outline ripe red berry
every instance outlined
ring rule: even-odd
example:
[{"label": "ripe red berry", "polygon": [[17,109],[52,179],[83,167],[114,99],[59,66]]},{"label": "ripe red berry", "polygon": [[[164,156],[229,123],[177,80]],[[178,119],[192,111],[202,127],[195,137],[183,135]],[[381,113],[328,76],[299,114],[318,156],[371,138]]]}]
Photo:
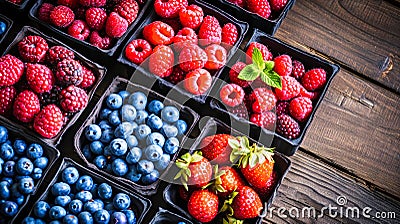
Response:
[{"label": "ripe red berry", "polygon": [[207,70],[203,69],[197,69],[188,73],[184,81],[184,86],[187,91],[195,95],[201,95],[205,93],[210,87],[212,82],[212,78],[210,74]]},{"label": "ripe red berry", "polygon": [[270,2],[271,8],[273,11],[277,11],[278,12],[282,10],[286,5],[288,0],[269,0]]},{"label": "ripe red berry", "polygon": [[79,85],[83,80],[83,70],[81,64],[77,61],[73,59],[65,59],[61,61],[57,64],[57,66],[55,75],[57,79],[57,80],[60,84],[64,86],[75,85]]},{"label": "ripe red berry", "polygon": [[38,18],[43,21],[47,23],[50,23],[50,14],[53,10],[55,6],[49,3],[43,3],[38,10]]},{"label": "ripe red berry", "polygon": [[102,7],[106,5],[106,0],[79,0],[79,1],[82,6],[89,7]]},{"label": "ripe red berry", "polygon": [[181,69],[179,65],[175,65],[173,69],[172,74],[165,79],[170,82],[176,85],[184,80],[186,76],[186,72],[185,72]]},{"label": "ripe red berry", "polygon": [[58,27],[63,28],[67,27],[73,22],[75,17],[74,13],[71,8],[70,8],[66,6],[60,5],[58,6],[57,6],[51,11],[50,16],[50,20],[52,24]]},{"label": "ripe red berry", "polygon": [[201,48],[197,45],[190,45],[185,48],[180,52],[179,59],[179,65],[183,71],[188,72],[192,70],[203,68],[208,59],[207,57],[207,53]]},{"label": "ripe red berry", "polygon": [[279,101],[276,106],[276,115],[278,116],[282,114],[289,114],[289,102],[285,101]]},{"label": "ripe red berry", "polygon": [[299,125],[293,118],[286,114],[282,114],[277,117],[276,131],[280,134],[289,139],[294,139],[300,136],[300,127]]},{"label": "ripe red berry", "polygon": [[301,86],[299,82],[294,78],[290,76],[281,76],[282,86],[282,88],[281,89],[275,88],[275,93],[279,100],[283,100],[284,101],[289,100],[299,95]]},{"label": "ripe red berry", "polygon": [[90,28],[95,30],[99,30],[103,29],[105,23],[107,18],[107,14],[104,9],[98,8],[90,8],[86,10],[85,15],[85,19],[87,23],[87,24]]},{"label": "ripe red berry", "polygon": [[122,36],[127,30],[128,26],[128,24],[127,20],[120,16],[118,13],[112,12],[108,17],[106,21],[105,28],[107,35],[113,38],[118,38]]},{"label": "ripe red berry", "polygon": [[46,57],[47,62],[48,62],[51,64],[56,64],[60,61],[64,59],[74,59],[75,56],[73,51],[70,50],[62,46],[52,46],[48,51]]},{"label": "ripe red berry", "polygon": [[191,28],[192,29],[196,29],[199,27],[203,20],[204,14],[202,9],[200,6],[193,4],[191,5],[190,5],[184,9],[181,9],[179,12],[179,17],[181,24],[185,27]]},{"label": "ripe red berry", "polygon": [[184,28],[178,31],[178,32],[172,39],[174,45],[173,46],[176,51],[179,52],[184,48],[188,46],[188,45],[195,44],[197,45],[198,41],[198,38],[196,33],[193,29],[186,27],[184,27]]},{"label": "ripe red berry", "polygon": [[24,70],[24,63],[14,56],[8,54],[1,57],[0,58],[0,87],[10,86],[13,85],[18,82],[23,74]]},{"label": "ripe red berry", "polygon": [[155,45],[168,45],[172,43],[172,38],[174,37],[175,33],[172,27],[167,24],[160,21],[155,21],[145,26],[143,30],[143,34],[144,38],[152,44]]},{"label": "ripe red berry", "polygon": [[89,28],[85,22],[81,20],[75,20],[68,28],[68,34],[77,39],[82,40],[86,40],[89,36],[90,32]]},{"label": "ripe red berry", "polygon": [[88,96],[84,90],[80,88],[73,85],[71,85],[61,91],[60,98],[60,104],[63,110],[67,112],[77,112],[84,109],[87,105],[88,101]]},{"label": "ripe red berry", "polygon": [[52,138],[56,136],[60,131],[64,123],[63,120],[63,115],[61,111],[56,105],[52,104],[46,106],[36,115],[34,120],[33,127],[36,132],[42,136],[46,138]]},{"label": "ripe red berry", "polygon": [[292,61],[290,56],[283,54],[285,55],[281,55],[274,58],[274,63],[275,63],[274,67],[274,71],[280,75],[281,76],[289,76],[292,72]]},{"label": "ripe red berry", "polygon": [[202,24],[201,24],[198,32],[199,40],[199,44],[202,46],[207,46],[211,44],[219,44],[221,43],[222,35],[222,29],[218,21],[215,17],[211,16],[206,16],[203,20]]},{"label": "ripe red berry", "polygon": [[92,45],[101,49],[106,49],[110,48],[111,44],[111,40],[112,41],[110,37],[104,34],[101,34],[97,31],[92,31],[89,38],[89,41]]},{"label": "ripe red berry", "polygon": [[174,64],[174,53],[172,49],[168,46],[162,45],[158,45],[160,46],[155,47],[153,52],[154,53],[150,55],[149,62],[149,70],[154,74],[162,78],[169,76],[172,72]]},{"label": "ripe red berry", "polygon": [[307,120],[311,113],[313,108],[311,99],[304,97],[298,97],[290,101],[290,103],[289,107],[290,115],[298,121],[301,122],[303,122]]},{"label": "ripe red berry", "polygon": [[154,7],[155,11],[160,17],[167,18],[173,18],[178,16],[180,10],[186,8],[188,5],[188,1],[186,0],[156,0],[154,3]]},{"label": "ripe red berry", "polygon": [[272,110],[275,106],[277,101],[277,99],[275,95],[270,89],[266,88],[257,88],[253,90],[254,91],[250,94],[249,98],[252,103],[252,108],[253,112],[258,113],[260,113]]},{"label": "ripe red berry", "polygon": [[272,53],[269,51],[268,47],[263,44],[256,42],[251,42],[246,52],[247,56],[246,60],[248,64],[252,63],[252,56],[254,48],[258,48],[261,51],[263,58],[264,61],[271,61],[273,57]]},{"label": "ripe red berry", "polygon": [[79,0],[57,0],[57,4],[59,5],[63,5],[68,7],[72,9],[74,9],[78,6],[79,2]]},{"label": "ripe red berry", "polygon": [[114,9],[114,12],[116,12],[122,17],[127,20],[128,24],[131,24],[137,17],[139,11],[139,7],[138,3],[134,0],[123,0],[117,4]]},{"label": "ripe red berry", "polygon": [[226,23],[222,28],[222,43],[226,44],[224,46],[228,49],[233,46],[236,42],[238,38],[238,33],[237,28],[234,24],[230,23]]},{"label": "ripe red berry", "polygon": [[240,72],[246,65],[245,63],[241,62],[236,62],[232,67],[229,72],[229,77],[231,82],[237,84],[242,87],[245,88],[249,86],[252,82],[250,81],[243,80],[238,78],[238,76]]},{"label": "ripe red berry", "polygon": [[259,113],[255,113],[251,114],[250,121],[263,128],[265,128],[269,130],[273,130],[275,129],[276,119],[276,114],[270,111],[266,111],[266,112]]},{"label": "ripe red berry", "polygon": [[326,72],[325,70],[320,68],[315,68],[317,69],[312,69],[306,72],[301,81],[302,84],[307,90],[312,91],[317,90],[323,88],[326,82]]},{"label": "ripe red berry", "polygon": [[21,57],[23,61],[33,63],[42,62],[45,58],[46,53],[49,48],[47,43],[45,39],[39,36],[25,36],[18,44],[18,49]]},{"label": "ripe red berry", "polygon": [[264,18],[267,19],[270,17],[271,13],[271,8],[269,2],[266,0],[248,0],[246,1],[247,7],[247,9],[251,12],[255,13]]},{"label": "ripe red berry", "polygon": [[207,55],[207,61],[204,66],[207,69],[212,70],[216,70],[222,68],[226,63],[227,57],[227,53],[225,48],[220,45],[216,44],[211,44],[205,48],[205,51]]},{"label": "ripe red berry", "polygon": [[230,107],[235,107],[243,103],[243,98],[244,100],[245,93],[242,87],[238,85],[234,84],[227,84],[221,88],[220,93],[220,97],[222,102],[226,105]]},{"label": "ripe red berry", "polygon": [[201,222],[209,222],[211,221],[215,218],[218,213],[218,206],[219,202],[218,197],[217,195],[207,190],[195,190],[191,195],[188,202],[188,210],[191,215],[196,219]]},{"label": "ripe red berry", "polygon": [[238,7],[245,8],[246,6],[246,0],[226,0],[234,4],[240,6]]},{"label": "ripe red berry", "polygon": [[247,120],[249,119],[249,111],[244,103],[241,104],[237,106],[232,108],[230,107],[227,108],[228,112],[232,113],[231,114],[235,115],[240,118]]},{"label": "ripe red berry", "polygon": [[26,66],[26,79],[30,87],[34,92],[39,94],[44,92],[48,92],[52,89],[55,82],[55,79],[52,72],[47,66],[40,64],[35,64],[27,63]]},{"label": "ripe red berry", "polygon": [[84,89],[90,88],[93,85],[96,80],[96,77],[92,71],[92,70],[83,65],[82,66],[83,78],[82,82],[77,86]]},{"label": "ripe red berry", "polygon": [[140,64],[148,57],[152,54],[153,51],[151,46],[146,40],[142,39],[135,39],[130,42],[127,46],[125,50],[125,54],[129,61],[139,65]]},{"label": "ripe red berry", "polygon": [[9,86],[7,87],[1,87],[0,90],[0,115],[9,115],[10,112],[13,105],[14,100],[17,95],[17,91],[14,86]]},{"label": "ripe red berry", "polygon": [[39,113],[40,109],[40,103],[38,97],[34,92],[27,90],[25,90],[18,94],[14,102],[13,109],[13,114],[15,118],[22,122],[31,122],[36,114]]},{"label": "ripe red berry", "polygon": [[162,17],[161,22],[163,22],[169,25],[170,26],[171,26],[175,33],[176,33],[183,28],[183,27],[180,22],[178,18],[163,18]]},{"label": "ripe red berry", "polygon": [[299,80],[303,77],[305,73],[305,69],[303,64],[299,61],[295,60],[293,60],[293,63],[292,76]]}]

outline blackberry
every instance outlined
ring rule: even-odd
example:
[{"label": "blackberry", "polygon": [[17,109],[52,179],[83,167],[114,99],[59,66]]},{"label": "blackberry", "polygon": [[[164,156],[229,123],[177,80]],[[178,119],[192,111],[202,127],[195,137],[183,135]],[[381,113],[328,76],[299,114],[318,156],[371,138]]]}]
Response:
[{"label": "blackberry", "polygon": [[277,120],[276,131],[281,134],[285,137],[289,139],[294,139],[300,136],[300,127],[298,123],[291,117],[290,116],[285,114],[282,114],[278,116]]},{"label": "blackberry", "polygon": [[174,66],[172,73],[170,76],[166,77],[166,80],[170,82],[175,85],[179,83],[184,80],[186,76],[186,72],[185,72],[178,66]]},{"label": "blackberry", "polygon": [[59,97],[62,90],[63,89],[59,86],[54,86],[50,92],[46,92],[39,95],[39,100],[42,107],[44,107],[51,104],[56,104],[58,107],[59,105],[60,97]]},{"label": "blackberry", "polygon": [[56,73],[56,77],[58,82],[63,86],[75,85],[79,85],[83,80],[83,69],[81,65],[78,61],[69,58],[61,61],[57,64]]}]

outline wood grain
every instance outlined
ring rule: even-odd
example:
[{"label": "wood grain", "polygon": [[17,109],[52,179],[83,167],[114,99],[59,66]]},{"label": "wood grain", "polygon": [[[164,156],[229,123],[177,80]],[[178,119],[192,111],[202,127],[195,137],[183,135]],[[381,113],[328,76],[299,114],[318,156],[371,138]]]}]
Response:
[{"label": "wood grain", "polygon": [[399,93],[400,89],[400,17],[400,8],[386,1],[380,0],[367,0],[363,1],[345,0],[296,0],[295,5],[283,22],[275,36],[284,41],[293,44],[311,51],[315,51],[319,52],[321,56],[330,58],[341,63],[360,74],[364,75],[373,80]]},{"label": "wood grain", "polygon": [[[379,212],[396,212],[397,218],[400,214],[400,203],[378,192],[371,191],[363,185],[337,170],[299,151],[295,156],[291,157],[292,161],[292,167],[279,189],[278,195],[269,210],[270,211],[264,219],[264,223],[394,223],[398,223],[398,219],[369,219],[362,216],[362,209],[368,206],[372,209],[368,214],[372,216]],[[291,213],[287,212],[293,207],[298,209],[301,217],[301,209],[305,207],[314,207],[317,215],[321,215],[321,209],[329,205],[337,207],[337,217],[333,218],[328,215],[328,210],[326,210],[323,217],[315,218],[315,215],[310,218],[306,216],[298,218],[291,218],[289,214],[295,215],[295,209],[291,209]],[[346,218],[346,207],[357,207],[360,212],[360,218],[352,217],[351,212]],[[340,195],[346,197],[347,202],[342,206],[337,203],[337,199]],[[287,218],[280,216],[277,211],[281,206],[287,210],[283,214],[288,216]],[[339,214],[341,206],[343,212],[342,218]],[[276,208],[271,213],[272,207]]]}]

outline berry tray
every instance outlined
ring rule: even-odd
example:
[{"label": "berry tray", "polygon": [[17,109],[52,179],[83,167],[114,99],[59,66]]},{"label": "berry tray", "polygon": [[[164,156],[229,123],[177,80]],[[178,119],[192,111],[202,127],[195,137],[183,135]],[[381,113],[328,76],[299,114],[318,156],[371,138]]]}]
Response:
[{"label": "berry tray", "polygon": [[16,9],[18,11],[24,11],[26,7],[30,1],[31,0],[22,0],[22,3],[21,4],[17,4],[10,2],[6,0],[0,0],[0,3],[4,4],[8,7],[12,9]]},{"label": "berry tray", "polygon": [[[53,3],[57,1],[42,0],[38,0],[35,4],[31,9],[29,13],[29,17],[36,22],[43,25],[47,27],[56,33],[65,37],[68,39],[89,49],[93,52],[100,52],[112,56],[120,45],[121,45],[125,38],[127,38],[129,34],[139,23],[142,19],[142,17],[146,15],[145,13],[148,7],[153,1],[147,1],[143,4],[139,4],[139,12],[136,19],[129,25],[125,33],[121,37],[116,40],[113,40],[114,42],[109,49],[101,49],[96,47],[92,45],[88,42],[89,38],[85,41],[79,40],[71,36],[67,33],[67,29],[61,29],[43,21],[38,18],[38,11],[40,7],[43,3]],[[107,0],[107,3],[113,1],[111,0]]]},{"label": "berry tray", "polygon": [[[51,189],[54,184],[59,181],[63,181],[61,179],[62,171],[69,167],[74,167],[79,171],[80,176],[84,175],[88,175],[92,178],[94,182],[98,184],[105,183],[109,184],[112,188],[112,194],[114,195],[117,193],[125,193],[130,197],[132,212],[133,210],[136,216],[137,223],[141,223],[146,214],[149,210],[151,206],[151,201],[137,194],[132,193],[123,187],[102,176],[88,168],[82,166],[77,163],[69,158],[64,158],[60,167],[54,177],[49,184],[44,192],[36,202],[43,200],[52,204],[53,200],[49,201],[49,199],[55,197],[51,195]],[[19,215],[14,219],[12,223],[22,223],[24,218],[33,215],[33,204],[32,208]]]},{"label": "berry tray", "polygon": [[[301,61],[304,65],[305,69],[320,68],[324,69],[326,72],[326,83],[323,89],[321,89],[317,98],[318,99],[313,100],[313,109],[307,120],[299,123],[301,132],[298,137],[294,139],[289,139],[277,133],[264,128],[261,128],[248,120],[236,116],[227,111],[227,107],[221,102],[213,98],[210,103],[212,108],[223,113],[219,116],[226,118],[230,118],[234,122],[239,124],[239,126],[249,128],[251,137],[258,140],[261,143],[265,145],[270,145],[277,148],[276,150],[286,155],[290,156],[294,154],[303,140],[306,132],[312,121],[316,111],[321,103],[332,80],[339,70],[339,66],[303,51],[284,43],[277,39],[272,37],[257,29],[255,29],[252,36],[246,45],[247,46],[241,50],[245,51],[251,42],[258,42],[267,46],[271,53],[276,56],[283,54],[288,54],[295,60]],[[220,78],[229,84],[229,69],[227,66]],[[230,61],[231,65],[239,61],[244,61],[243,54]],[[213,89],[213,91],[218,91],[218,94],[221,87],[214,86],[217,90]]]},{"label": "berry tray", "polygon": [[[210,88],[202,95],[196,95],[192,94],[185,90],[183,82],[179,83],[176,85],[160,77],[149,72],[147,68],[143,69],[141,67],[130,61],[128,59],[125,54],[125,50],[127,46],[132,40],[139,39],[143,39],[142,31],[145,26],[157,20],[165,21],[160,17],[158,16],[153,7],[147,16],[136,30],[131,36],[124,47],[118,59],[121,62],[137,69],[142,69],[144,74],[152,79],[156,79],[160,84],[161,82],[160,89],[167,91],[172,89],[180,95],[182,94],[188,98],[192,98],[198,102],[204,103],[210,91],[216,80],[219,76],[223,68],[216,70],[210,71],[210,73],[213,78]],[[229,14],[219,9],[214,6],[204,2],[200,0],[188,0],[189,5],[194,4],[200,6],[203,10],[204,16],[209,15],[213,16],[218,19],[221,25],[228,23],[232,23],[237,26],[238,35],[238,39],[231,49],[227,53],[227,63],[243,41],[249,27],[247,23],[238,20]],[[149,61],[146,59],[145,63]],[[177,64],[175,61],[175,65]]]},{"label": "berry tray", "polygon": [[[79,53],[62,42],[59,41],[52,37],[47,36],[38,30],[29,26],[25,26],[17,35],[13,42],[8,46],[3,55],[9,54],[17,56],[19,55],[18,50],[18,44],[24,37],[32,35],[40,36],[46,40],[49,46],[49,47],[57,45],[65,47],[70,50],[74,52],[75,58],[81,62],[84,65],[91,69],[95,76],[96,80],[94,84],[90,87],[88,94],[88,101],[90,101],[96,89],[104,77],[106,73],[106,68],[88,59]],[[55,146],[59,144],[65,131],[76,122],[83,110],[81,110],[72,116],[68,122],[60,131],[55,137],[51,138],[44,138],[34,131],[33,130],[29,131],[35,134],[34,135],[43,141],[51,145]],[[18,121],[12,116],[9,118],[3,117],[8,122],[22,130],[26,129],[27,125],[23,123]]]},{"label": "berry tray", "polygon": [[199,118],[199,115],[189,108],[180,104],[153,91],[135,84],[123,78],[118,77],[113,80],[111,85],[98,101],[88,118],[82,125],[80,129],[76,133],[74,142],[76,151],[84,161],[86,165],[97,172],[123,184],[124,185],[137,191],[144,195],[152,195],[156,193],[162,179],[167,175],[168,171],[172,164],[171,162],[161,175],[160,172],[160,178],[150,185],[142,185],[129,180],[126,178],[115,176],[105,171],[99,169],[92,163],[87,160],[83,153],[83,147],[87,142],[84,132],[86,126],[96,123],[100,120],[99,115],[103,105],[105,105],[106,96],[112,93],[116,93],[122,90],[126,90],[130,92],[141,91],[148,95],[148,103],[153,99],[157,99],[164,103],[164,105],[174,105],[180,112],[180,119],[186,120],[187,126],[187,132],[180,141],[180,147],[173,157],[171,155],[171,161],[174,161],[187,140],[189,135],[197,122]]},{"label": "berry tray", "polygon": [[151,221],[150,224],[178,224],[179,222],[183,222],[186,224],[192,224],[192,222],[172,212],[167,210],[160,207],[158,212],[156,213],[154,217]]},{"label": "berry tray", "polygon": [[1,44],[3,40],[7,35],[9,31],[10,30],[13,23],[13,21],[5,16],[1,14],[0,15],[0,22],[4,22],[6,25],[6,29],[4,33],[0,34],[0,44]]},{"label": "berry tray", "polygon": [[[275,163],[274,167],[274,171],[277,172],[278,178],[270,196],[266,200],[262,200],[263,205],[263,209],[260,213],[261,217],[245,220],[244,224],[262,223],[262,218],[267,214],[268,208],[272,203],[278,191],[280,185],[289,170],[291,165],[291,161],[287,157],[283,155],[276,151],[273,156]],[[190,150],[192,152],[195,150],[199,149],[199,146],[202,139],[208,136],[216,134],[229,134],[233,136],[245,136],[244,134],[236,130],[219,120],[215,119],[209,119],[205,125],[203,130],[192,146]],[[169,205],[178,210],[187,217],[191,219],[195,223],[201,223],[192,217],[187,210],[187,203],[182,200],[179,196],[178,188],[176,184],[170,184],[165,188],[164,193],[164,199]],[[207,223],[222,223],[221,217],[217,216],[214,220]],[[258,142],[249,138],[251,144]]]}]

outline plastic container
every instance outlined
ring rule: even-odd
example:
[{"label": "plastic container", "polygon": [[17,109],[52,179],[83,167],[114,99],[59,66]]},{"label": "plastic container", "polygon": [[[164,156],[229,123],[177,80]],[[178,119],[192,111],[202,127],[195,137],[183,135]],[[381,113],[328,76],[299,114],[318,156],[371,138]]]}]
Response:
[{"label": "plastic container", "polygon": [[[13,42],[8,46],[3,55],[7,54],[11,54],[17,56],[19,55],[18,50],[17,44],[26,36],[31,35],[38,35],[42,37],[46,40],[50,47],[56,45],[60,45],[65,47],[71,50],[75,53],[75,58],[82,62],[86,66],[92,70],[96,77],[96,81],[90,89],[87,95],[90,101],[96,89],[101,81],[104,77],[106,72],[106,68],[101,66],[94,62],[93,62],[63,43],[51,37],[45,35],[41,32],[36,29],[31,27],[25,26],[17,35]],[[45,142],[51,145],[58,145],[60,142],[65,131],[76,122],[83,110],[76,113],[61,130],[55,137],[50,139],[44,138],[37,134],[33,129],[28,132],[33,132],[35,136]],[[22,130],[27,129],[26,125],[12,117],[10,118],[3,118],[15,126]]]},{"label": "plastic container", "polygon": [[0,21],[3,21],[7,26],[6,31],[2,34],[0,36],[0,44],[1,44],[3,40],[7,35],[9,31],[10,30],[13,23],[13,21],[5,16],[1,14],[0,15]]},{"label": "plastic container", "polygon": [[[236,116],[228,112],[225,106],[219,101],[215,99],[211,99],[211,107],[221,112],[224,118],[231,118],[233,122],[239,123],[243,126],[250,127],[251,137],[260,141],[262,144],[269,145],[276,147],[276,150],[289,156],[294,154],[303,140],[306,132],[312,121],[315,113],[323,99],[330,84],[333,78],[339,70],[339,66],[286,44],[268,35],[257,29],[256,28],[251,38],[247,44],[242,50],[245,51],[251,42],[260,42],[267,46],[273,55],[288,54],[294,59],[301,61],[304,65],[306,70],[314,68],[322,68],[327,72],[326,77],[327,81],[324,88],[320,92],[318,99],[313,101],[313,110],[306,122],[299,123],[301,130],[299,137],[295,139],[288,139],[275,132],[260,127],[245,119]],[[227,66],[221,75],[221,79],[229,83],[229,69]],[[243,61],[243,58],[237,58],[229,63],[233,65],[233,64],[240,60]],[[219,93],[220,86],[215,86],[213,91],[217,91]],[[241,56],[245,56],[243,52]]]},{"label": "plastic container", "polygon": [[4,0],[0,0],[0,4],[1,3],[8,7],[12,9],[16,9],[16,10],[21,12],[21,11],[25,10],[26,7],[30,0],[23,0],[21,4],[15,4],[11,2]]},{"label": "plastic container", "polygon": [[164,105],[175,105],[180,111],[180,119],[185,120],[188,125],[187,133],[180,141],[180,147],[177,152],[171,159],[173,162],[184,145],[188,135],[191,131],[199,119],[199,115],[191,109],[163,96],[153,91],[130,82],[128,80],[117,77],[113,81],[107,91],[103,94],[87,119],[76,133],[74,143],[78,154],[83,159],[87,166],[97,172],[123,184],[128,186],[138,192],[145,195],[151,195],[155,194],[159,185],[161,180],[167,173],[172,164],[172,163],[167,167],[163,173],[160,173],[160,179],[149,185],[141,185],[122,177],[118,177],[99,169],[92,163],[88,161],[82,153],[82,148],[87,141],[83,133],[86,126],[90,124],[97,123],[99,119],[98,116],[105,102],[104,101],[107,96],[112,93],[118,92],[122,90],[127,90],[132,93],[136,91],[141,91],[148,95],[148,102],[153,99],[157,99],[164,103]]},{"label": "plastic container", "polygon": [[[235,24],[238,30],[238,38],[237,42],[233,45],[232,49],[227,52],[227,62],[228,62],[242,42],[248,29],[248,24],[238,20],[221,10],[215,7],[200,0],[188,0],[189,4],[195,4],[199,6],[203,9],[204,16],[209,15],[213,16],[217,18],[221,25],[227,23],[231,23]],[[168,89],[173,89],[189,98],[192,98],[200,103],[204,103],[207,97],[207,96],[219,75],[222,69],[214,71],[210,71],[211,76],[212,74],[213,80],[211,86],[207,92],[201,95],[196,96],[186,91],[183,85],[176,85],[170,82],[151,73],[146,69],[141,68],[143,73],[147,76],[157,80],[158,82],[162,83],[161,88]],[[157,15],[154,9],[152,9],[147,16],[126,43],[118,59],[121,62],[137,69],[139,66],[132,62],[128,60],[125,54],[125,50],[127,46],[132,40],[139,39],[143,39],[142,31],[145,26],[157,20],[163,19]]]},{"label": "plastic container", "polygon": [[[137,223],[141,223],[144,217],[149,210],[151,206],[151,201],[141,196],[131,192],[119,185],[91,170],[87,168],[80,165],[69,158],[64,158],[60,167],[52,180],[49,184],[44,193],[40,197],[36,202],[43,200],[51,203],[54,201],[48,199],[53,197],[51,194],[51,188],[53,185],[61,180],[62,171],[68,167],[75,167],[78,171],[80,175],[87,175],[91,177],[95,183],[99,184],[104,183],[109,184],[112,188],[113,192],[113,196],[118,193],[122,192],[130,196],[131,202],[131,207],[135,214],[136,215]],[[22,223],[22,221],[25,217],[32,216],[33,209],[29,209],[31,210],[26,214],[21,214],[16,217],[12,223]]]},{"label": "plastic container", "polygon": [[[229,134],[233,136],[245,136],[244,134],[238,131],[233,129],[227,125],[220,121],[216,119],[211,119],[204,125],[204,129],[191,148],[191,152],[198,149],[202,139],[208,136],[216,134]],[[273,158],[275,162],[274,169],[276,171],[279,178],[270,197],[267,200],[263,201],[264,206],[263,211],[259,214],[265,215],[267,214],[268,208],[272,203],[277,193],[279,186],[289,170],[291,165],[291,161],[286,157],[278,152],[275,152]],[[193,218],[187,211],[187,203],[182,200],[179,196],[178,189],[177,185],[171,184],[165,188],[164,193],[164,199],[169,205],[178,210],[187,217],[191,219],[195,223],[201,223]],[[259,217],[260,218],[249,219],[244,222],[246,224],[261,223],[263,218]],[[222,218],[217,216],[211,223],[215,224],[222,223],[218,218]],[[250,138],[249,137],[250,145],[258,142]]]},{"label": "plastic container", "polygon": [[109,49],[104,50],[96,47],[92,45],[88,42],[79,40],[67,34],[67,30],[63,30],[43,21],[38,18],[37,14],[40,7],[43,3],[50,2],[54,4],[54,2],[46,0],[38,0],[31,9],[29,13],[29,17],[36,22],[45,26],[51,30],[69,39],[69,40],[81,45],[89,49],[93,52],[100,52],[112,56],[120,45],[121,45],[124,40],[134,28],[138,25],[145,13],[148,7],[153,1],[145,1],[144,5],[139,4],[140,9],[136,19],[129,26],[126,32],[119,38],[115,42],[113,46]]},{"label": "plastic container", "polygon": [[178,222],[184,222],[187,224],[192,224],[192,222],[183,217],[172,212],[167,210],[160,207],[159,210],[154,217],[150,222],[150,224],[178,224]]}]

